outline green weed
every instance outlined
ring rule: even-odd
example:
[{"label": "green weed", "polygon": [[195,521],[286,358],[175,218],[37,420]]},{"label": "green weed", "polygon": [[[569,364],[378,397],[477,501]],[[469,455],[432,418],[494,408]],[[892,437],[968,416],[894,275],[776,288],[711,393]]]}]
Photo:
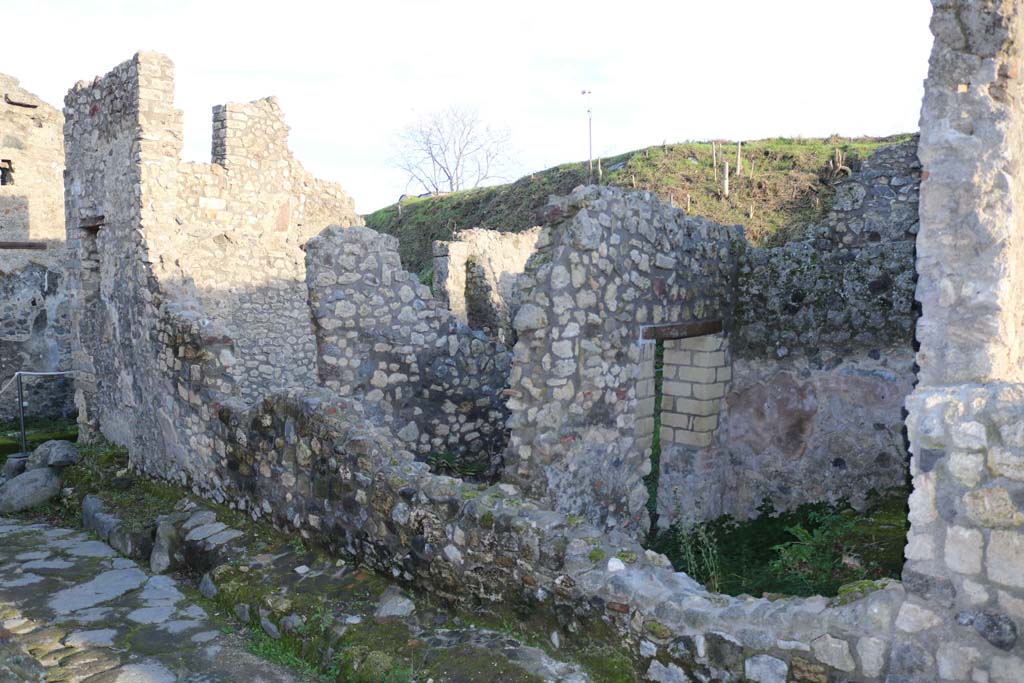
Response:
[{"label": "green weed", "polygon": [[246,647],[249,652],[267,661],[293,669],[311,677],[315,676],[317,672],[316,668],[308,662],[297,655],[293,648],[283,641],[273,639],[257,626],[250,626],[246,638]]},{"label": "green weed", "polygon": [[679,545],[682,560],[680,569],[712,591],[717,592],[721,590],[723,584],[721,570],[721,563],[718,550],[718,543],[713,526],[706,524],[696,524],[689,527],[680,527],[676,529],[676,538]]},{"label": "green weed", "polygon": [[483,474],[484,469],[481,463],[465,461],[451,451],[440,451],[427,454],[426,461],[433,473],[446,475],[464,479],[472,479]]}]

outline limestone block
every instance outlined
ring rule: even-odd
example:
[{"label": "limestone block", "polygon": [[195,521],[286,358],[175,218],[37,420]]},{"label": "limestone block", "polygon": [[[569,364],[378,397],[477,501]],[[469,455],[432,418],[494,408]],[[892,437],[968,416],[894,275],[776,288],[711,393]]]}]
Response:
[{"label": "limestone block", "polygon": [[913,490],[908,498],[909,510],[908,518],[913,526],[924,526],[936,520],[938,515],[935,505],[935,487],[934,476],[922,474],[914,477],[913,482]]},{"label": "limestone block", "polygon": [[702,400],[682,398],[677,398],[675,402],[675,411],[682,413],[686,413],[697,416],[710,416],[717,415],[720,409],[719,401],[711,400]]},{"label": "limestone block", "polygon": [[1012,449],[994,447],[988,450],[988,466],[994,474],[1016,480],[1020,481],[1024,481],[1024,453]]},{"label": "limestone block", "polygon": [[966,574],[976,574],[981,573],[984,538],[979,530],[956,526],[952,526],[947,529],[945,544],[945,560],[948,567],[954,571]]},{"label": "limestone block", "polygon": [[788,672],[788,666],[785,661],[768,655],[756,655],[744,661],[744,676],[753,683],[786,683]]},{"label": "limestone block", "polygon": [[990,528],[1014,526],[1024,523],[1024,514],[1018,509],[1006,488],[1000,487],[992,487],[968,492],[963,498],[964,505],[971,520],[982,526]]},{"label": "limestone block", "polygon": [[722,382],[717,382],[713,384],[696,384],[692,385],[693,389],[693,397],[704,400],[717,399],[724,397],[726,393],[726,385]]},{"label": "limestone block", "polygon": [[897,615],[895,624],[896,628],[906,632],[912,633],[937,627],[942,624],[942,619],[934,612],[926,608],[911,602],[904,602]]},{"label": "limestone block", "polygon": [[939,675],[942,679],[953,681],[964,681],[969,680],[970,672],[973,666],[980,658],[980,653],[976,648],[953,643],[944,643],[939,646],[936,656]]},{"label": "limestone block", "polygon": [[905,557],[909,560],[922,560],[922,561],[934,559],[936,555],[936,546],[934,537],[930,534],[916,533],[912,530],[908,538],[908,542],[905,548]]},{"label": "limestone block", "polygon": [[710,368],[687,366],[679,366],[677,369],[677,377],[681,380],[703,383],[712,383],[716,381],[717,374],[715,368]]},{"label": "limestone block", "polygon": [[969,487],[975,487],[980,482],[984,465],[984,457],[980,454],[961,451],[954,451],[949,456],[946,464],[947,468],[960,482]]},{"label": "limestone block", "polygon": [[711,445],[713,441],[713,436],[711,432],[698,432],[679,429],[681,430],[675,430],[674,437],[671,441],[678,444],[703,448]]},{"label": "limestone block", "polygon": [[885,664],[887,645],[886,641],[879,638],[869,636],[865,636],[858,639],[856,648],[858,657],[860,661],[862,670],[865,676],[870,677],[874,677],[880,675],[884,668]]},{"label": "limestone block", "polygon": [[997,656],[992,659],[990,666],[990,683],[1020,683],[1024,669],[1024,658],[1013,656]]},{"label": "limestone block", "polygon": [[986,556],[986,569],[988,578],[998,583],[1016,588],[1024,588],[1024,571],[1020,568],[1024,567],[1024,534],[1012,531],[993,530],[990,535]]},{"label": "limestone block", "polygon": [[856,669],[856,664],[851,653],[848,642],[827,634],[819,637],[811,642],[812,653],[819,661],[840,671],[851,672]]},{"label": "limestone block", "polygon": [[692,356],[694,366],[701,367],[717,367],[724,366],[726,362],[725,352],[720,351],[713,352],[694,352]]}]

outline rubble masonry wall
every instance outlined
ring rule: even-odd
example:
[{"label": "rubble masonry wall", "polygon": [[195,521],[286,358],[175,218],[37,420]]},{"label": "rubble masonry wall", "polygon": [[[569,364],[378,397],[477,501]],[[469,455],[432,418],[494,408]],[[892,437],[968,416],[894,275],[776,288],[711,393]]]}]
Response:
[{"label": "rubble masonry wall", "polygon": [[[820,224],[812,227],[806,239],[771,248],[749,248],[740,255],[734,326],[722,345],[729,356],[728,383],[723,402],[701,406],[706,429],[714,421],[715,428],[677,444],[663,437],[657,507],[660,525],[709,519],[725,514],[741,519],[755,515],[765,499],[781,512],[806,502],[847,500],[858,508],[867,504],[869,491],[881,493],[905,487],[909,469],[901,406],[914,385],[913,327],[918,314],[913,300],[920,168],[916,138],[877,150],[837,186],[833,208]],[[674,419],[664,414],[677,386],[666,366],[662,435],[666,437]],[[720,387],[701,387],[708,400]],[[688,371],[699,375],[708,371],[696,368]]]},{"label": "rubble masonry wall", "polygon": [[497,339],[508,346],[514,345],[515,337],[512,322],[521,300],[517,278],[525,269],[527,261],[534,251],[541,228],[536,227],[516,233],[477,228],[455,232],[451,241],[438,241],[433,244],[434,297],[460,321]]},{"label": "rubble masonry wall", "polygon": [[744,244],[738,230],[726,228],[659,203],[647,194],[594,186],[579,189],[549,206],[549,221],[538,237],[537,248],[520,280],[523,301],[513,323],[519,338],[514,348],[509,400],[511,439],[504,477],[547,504],[607,528],[641,530],[647,527],[645,475],[649,472],[651,439],[654,425],[653,341],[640,340],[644,327],[729,317],[738,253]]},{"label": "rubble masonry wall", "polygon": [[315,320],[320,382],[337,393],[378,409],[407,448],[423,456],[438,458],[450,452],[468,478],[492,479],[500,472],[507,439],[504,397],[512,356],[502,344],[462,323],[435,301],[428,288],[400,266],[397,239],[360,226],[346,229],[330,227],[306,245],[309,298]]}]

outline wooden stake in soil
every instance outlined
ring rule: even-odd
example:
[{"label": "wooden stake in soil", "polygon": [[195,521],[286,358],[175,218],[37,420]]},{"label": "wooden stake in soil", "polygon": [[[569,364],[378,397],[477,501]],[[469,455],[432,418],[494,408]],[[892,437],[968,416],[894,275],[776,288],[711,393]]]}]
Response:
[{"label": "wooden stake in soil", "polygon": [[729,195],[729,163],[725,161],[724,165],[723,182],[723,196],[728,199]]},{"label": "wooden stake in soil", "polygon": [[686,198],[686,213],[688,214],[690,213],[691,205],[691,197],[689,193],[687,193]]},{"label": "wooden stake in soil", "polygon": [[742,143],[737,141],[736,166],[736,174],[739,175],[742,171],[742,164],[741,149]]}]

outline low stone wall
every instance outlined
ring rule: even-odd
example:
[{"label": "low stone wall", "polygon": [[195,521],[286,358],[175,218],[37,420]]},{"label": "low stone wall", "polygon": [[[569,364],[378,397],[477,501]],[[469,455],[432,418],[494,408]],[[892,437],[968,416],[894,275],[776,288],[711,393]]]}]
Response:
[{"label": "low stone wall", "polygon": [[438,302],[449,309],[458,320],[511,346],[515,340],[512,322],[520,304],[518,277],[524,271],[528,258],[533,254],[541,228],[537,227],[518,233],[513,233],[477,228],[457,231],[451,241],[438,241],[433,244],[434,295]]},{"label": "low stone wall", "polygon": [[432,298],[429,289],[401,267],[396,239],[361,226],[346,229],[331,227],[306,244],[309,299],[315,321],[320,382],[343,396],[350,396],[380,411],[408,448],[423,456],[451,451],[466,476],[492,478],[500,472],[507,436],[505,422],[507,415],[502,392],[506,386],[512,355],[498,342],[461,324]]},{"label": "low stone wall", "polygon": [[[461,604],[504,603],[555,614],[561,629],[578,632],[597,623],[618,630],[649,681],[711,680],[816,683],[824,681],[906,681],[916,683],[969,680],[951,672],[991,672],[992,683],[1010,683],[1023,664],[1014,627],[976,603],[968,614],[953,610],[941,585],[928,596],[919,593],[921,582],[880,584],[864,597],[790,599],[736,598],[708,593],[682,573],[673,573],[664,557],[645,551],[625,533],[605,532],[573,516],[544,510],[507,483],[485,488],[432,474],[360,408],[358,403],[321,391],[272,396],[252,408],[225,404],[218,413],[216,450],[226,454],[218,473],[218,493],[257,518],[268,519],[284,529],[300,530],[335,551],[354,554],[372,567]],[[1016,596],[1015,576],[999,575],[1007,584],[1006,599]],[[994,567],[1022,566],[1014,555],[1005,555]],[[1013,552],[1012,544],[992,552]]]},{"label": "low stone wall", "polygon": [[518,335],[510,383],[511,439],[505,478],[561,512],[578,515],[602,527],[642,532],[649,524],[643,478],[649,471],[653,412],[653,351],[640,338],[646,327],[713,318],[728,320],[738,252],[745,246],[739,231],[684,214],[644,193],[624,193],[614,188],[580,187],[570,196],[555,200],[548,208],[549,225],[541,233],[521,281],[523,301],[514,322]]}]

